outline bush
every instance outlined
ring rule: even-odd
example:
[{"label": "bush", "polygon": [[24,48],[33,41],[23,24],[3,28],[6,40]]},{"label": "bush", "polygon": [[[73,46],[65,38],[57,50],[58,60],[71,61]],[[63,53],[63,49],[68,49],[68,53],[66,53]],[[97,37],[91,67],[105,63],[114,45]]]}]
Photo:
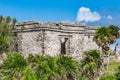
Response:
[{"label": "bush", "polygon": [[101,68],[102,66],[102,59],[100,55],[100,52],[96,50],[92,50],[84,52],[84,56],[85,56],[82,60],[80,64],[80,69],[82,73],[82,75],[88,79],[89,80],[93,80],[98,77],[99,77]]},{"label": "bush", "polygon": [[4,80],[8,80],[11,79],[9,80],[14,79],[20,79],[22,76],[22,71],[26,68],[27,64],[27,63],[22,54],[20,53],[18,53],[12,52],[8,54],[7,57],[3,62],[1,66],[1,70],[2,78]]},{"label": "bush", "polygon": [[22,54],[20,53],[14,52],[12,52],[8,54],[6,59],[5,59],[0,67],[0,76],[2,80],[22,80],[20,79],[25,80],[72,80],[76,79],[81,80],[86,80],[83,78],[78,76],[81,76],[79,71],[78,68],[78,62],[71,57],[62,55],[57,56],[53,57],[49,56],[33,55],[29,55],[29,57],[25,59],[24,58]]},{"label": "bush", "polygon": [[78,71],[78,65],[77,61],[74,60],[70,57],[62,55],[54,57],[48,56],[34,55],[35,56],[31,55],[28,57],[28,61],[30,65],[31,64],[30,66],[34,69],[35,73],[35,76],[36,74],[38,80],[42,79],[45,80],[53,80],[58,79],[67,80],[69,79],[74,80],[74,78],[76,78],[78,74],[77,75]]},{"label": "bush", "polygon": [[103,76],[99,79],[102,80],[117,80],[117,77],[114,75],[109,74],[104,76]]},{"label": "bush", "polygon": [[23,72],[22,80],[37,80],[37,79],[34,72],[32,68],[28,66],[27,68],[26,66],[26,68]]},{"label": "bush", "polygon": [[117,80],[120,80],[120,66],[119,66],[115,74],[117,78]]}]

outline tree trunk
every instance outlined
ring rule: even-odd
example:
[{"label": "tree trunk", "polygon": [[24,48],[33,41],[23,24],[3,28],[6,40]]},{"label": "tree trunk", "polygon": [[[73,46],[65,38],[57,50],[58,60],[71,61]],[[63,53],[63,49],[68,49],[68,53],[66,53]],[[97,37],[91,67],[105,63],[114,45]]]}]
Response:
[{"label": "tree trunk", "polygon": [[110,50],[108,51],[107,60],[107,70],[108,70],[110,62]]},{"label": "tree trunk", "polygon": [[102,71],[104,71],[104,59],[102,47],[99,47],[100,51],[100,55],[103,61],[102,62]]}]

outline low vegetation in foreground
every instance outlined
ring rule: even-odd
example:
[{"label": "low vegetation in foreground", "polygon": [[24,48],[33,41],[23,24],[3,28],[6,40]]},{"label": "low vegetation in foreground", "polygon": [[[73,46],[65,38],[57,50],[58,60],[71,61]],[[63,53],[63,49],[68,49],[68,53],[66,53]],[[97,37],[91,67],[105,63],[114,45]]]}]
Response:
[{"label": "low vegetation in foreground", "polygon": [[78,61],[77,61],[70,57],[62,55],[53,57],[49,56],[33,55],[28,55],[30,56],[26,58],[25,59],[21,53],[16,53],[12,52],[7,55],[7,57],[0,66],[0,76],[1,80],[73,80],[81,78],[82,79],[81,75],[79,70]]},{"label": "low vegetation in foreground", "polygon": [[[80,61],[76,60],[71,57],[63,55],[54,56],[54,57],[49,56],[37,55],[38,54],[34,55],[30,54],[27,58],[23,58],[25,57],[21,54],[23,53],[13,52],[11,52],[7,54],[7,56],[0,65],[0,80],[120,80],[120,68],[118,63],[110,62],[110,66],[112,66],[114,67],[111,67],[117,69],[115,70],[117,71],[112,74],[110,72],[108,73],[102,75],[104,76],[101,76],[102,68],[102,61],[100,56],[100,52],[96,50],[92,50],[84,53],[85,57],[81,60]],[[111,65],[111,64],[115,64],[115,66]],[[111,69],[109,66],[109,70],[111,70]],[[118,67],[117,65],[118,64]]]}]

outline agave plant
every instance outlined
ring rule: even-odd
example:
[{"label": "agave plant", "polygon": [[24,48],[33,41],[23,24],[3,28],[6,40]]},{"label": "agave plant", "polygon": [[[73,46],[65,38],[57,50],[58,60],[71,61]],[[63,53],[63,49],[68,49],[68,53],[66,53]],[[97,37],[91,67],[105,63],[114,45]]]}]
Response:
[{"label": "agave plant", "polygon": [[60,55],[62,56],[57,56],[53,57],[49,56],[33,55],[31,55],[28,57],[28,61],[30,65],[35,72],[36,77],[37,75],[37,80],[71,80],[69,79],[73,80],[77,77],[78,69],[78,64],[76,60],[73,60],[73,58],[68,56]]},{"label": "agave plant", "polygon": [[55,80],[59,75],[57,73],[58,66],[57,66],[55,58],[50,56],[46,56],[36,55],[32,56],[32,55],[28,57],[28,62],[32,65],[30,66],[34,69],[35,73],[36,77],[37,75],[37,80]]},{"label": "agave plant", "polygon": [[60,75],[62,79],[63,80],[67,79],[67,80],[71,79],[69,80],[73,80],[77,77],[78,71],[78,62],[71,57],[63,55],[59,55],[61,56],[58,56],[57,63],[59,67],[60,70],[59,71]]},{"label": "agave plant", "polygon": [[23,72],[23,75],[21,79],[24,80],[37,80],[37,79],[33,70],[30,66],[27,66]]},{"label": "agave plant", "polygon": [[27,64],[27,63],[22,54],[20,53],[19,53],[12,52],[8,54],[7,57],[3,62],[1,66],[1,75],[2,73],[1,77],[2,75],[2,80],[10,80],[15,79],[20,80],[22,77],[22,73],[25,68],[26,68]]}]

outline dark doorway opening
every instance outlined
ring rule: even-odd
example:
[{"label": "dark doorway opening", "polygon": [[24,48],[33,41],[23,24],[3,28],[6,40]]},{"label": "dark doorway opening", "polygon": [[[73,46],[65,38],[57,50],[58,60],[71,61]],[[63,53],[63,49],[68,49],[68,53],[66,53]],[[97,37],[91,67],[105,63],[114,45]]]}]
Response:
[{"label": "dark doorway opening", "polygon": [[61,54],[66,54],[66,43],[68,39],[69,38],[65,38],[63,43],[62,41],[61,44]]}]

